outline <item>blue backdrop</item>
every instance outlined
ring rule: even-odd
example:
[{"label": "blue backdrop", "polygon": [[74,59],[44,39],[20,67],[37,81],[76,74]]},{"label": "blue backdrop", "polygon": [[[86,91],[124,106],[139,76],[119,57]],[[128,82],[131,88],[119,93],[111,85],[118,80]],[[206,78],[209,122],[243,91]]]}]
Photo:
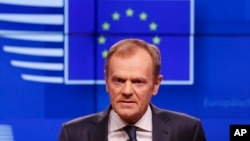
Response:
[{"label": "blue backdrop", "polygon": [[133,37],[141,38],[158,46],[162,53],[164,81],[157,96],[153,97],[152,103],[162,108],[188,113],[201,119],[208,141],[229,141],[229,124],[250,124],[250,37],[250,0],[212,0],[208,1],[196,0],[97,0],[52,0],[31,1],[27,0],[0,0],[0,116],[0,141],[53,141],[57,140],[61,125],[64,122],[77,117],[101,111],[109,105],[109,98],[106,92],[103,77],[103,65],[108,48],[119,39]]}]

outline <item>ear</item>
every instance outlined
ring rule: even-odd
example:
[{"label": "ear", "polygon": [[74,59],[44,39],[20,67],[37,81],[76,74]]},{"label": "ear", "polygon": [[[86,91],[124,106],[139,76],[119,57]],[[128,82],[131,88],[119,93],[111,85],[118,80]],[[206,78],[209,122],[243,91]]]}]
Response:
[{"label": "ear", "polygon": [[163,77],[162,75],[157,75],[159,76],[155,79],[153,91],[153,95],[156,95],[158,92],[160,85],[162,81]]},{"label": "ear", "polygon": [[108,91],[108,84],[107,86],[108,82],[107,73],[105,69],[104,71],[104,75],[105,83],[106,91],[108,94],[109,89]]}]

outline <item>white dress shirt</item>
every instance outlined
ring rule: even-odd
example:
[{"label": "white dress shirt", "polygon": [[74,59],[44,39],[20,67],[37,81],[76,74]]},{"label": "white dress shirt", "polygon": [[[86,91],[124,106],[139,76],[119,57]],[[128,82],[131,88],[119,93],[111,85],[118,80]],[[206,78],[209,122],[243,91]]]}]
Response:
[{"label": "white dress shirt", "polygon": [[[116,112],[112,109],[110,112],[108,126],[108,141],[127,141],[129,138],[127,134],[123,129],[127,124],[123,121],[121,119]],[[138,122],[133,125],[137,127],[138,127],[136,132],[137,136],[137,141],[152,141],[152,112],[150,107],[149,105],[146,112],[143,116]]]}]

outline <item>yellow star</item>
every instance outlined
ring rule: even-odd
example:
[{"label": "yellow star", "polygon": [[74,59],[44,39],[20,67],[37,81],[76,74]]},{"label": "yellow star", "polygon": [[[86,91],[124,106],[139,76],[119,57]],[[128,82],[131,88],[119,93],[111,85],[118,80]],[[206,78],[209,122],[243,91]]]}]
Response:
[{"label": "yellow star", "polygon": [[102,57],[105,58],[107,57],[108,51],[107,50],[103,50],[102,53]]},{"label": "yellow star", "polygon": [[156,36],[155,37],[154,36],[152,40],[153,42],[153,43],[157,45],[160,44],[161,39],[159,38],[161,37]]},{"label": "yellow star", "polygon": [[150,24],[149,25],[150,30],[157,30],[157,26],[159,26],[154,22],[153,22]]},{"label": "yellow star", "polygon": [[119,20],[120,16],[121,15],[117,12],[114,12],[112,15],[113,20]]},{"label": "yellow star", "polygon": [[98,39],[98,43],[101,44],[105,44],[106,40],[107,39],[103,36],[100,36]]},{"label": "yellow star", "polygon": [[107,22],[106,22],[102,24],[102,29],[105,30],[109,30],[110,26],[111,25]]},{"label": "yellow star", "polygon": [[140,13],[139,18],[140,16],[140,20],[146,20],[148,15],[144,12]]},{"label": "yellow star", "polygon": [[134,11],[130,8],[126,10],[126,14],[128,17],[132,17],[134,13]]}]

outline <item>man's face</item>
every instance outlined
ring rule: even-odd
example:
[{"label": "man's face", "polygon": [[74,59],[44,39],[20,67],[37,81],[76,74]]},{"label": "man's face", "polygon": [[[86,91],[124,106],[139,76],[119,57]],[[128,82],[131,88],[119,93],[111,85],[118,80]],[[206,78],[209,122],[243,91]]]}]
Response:
[{"label": "man's face", "polygon": [[110,60],[109,65],[108,75],[106,75],[106,89],[110,96],[111,103],[114,110],[121,118],[123,120],[128,123],[132,124],[138,121],[143,115],[146,111],[151,99],[152,95],[156,95],[158,91],[159,86],[163,76],[159,76],[155,79],[153,75],[153,65],[150,56],[146,51],[142,49],[138,49],[137,53],[131,56],[127,56],[123,57],[114,55]]}]

